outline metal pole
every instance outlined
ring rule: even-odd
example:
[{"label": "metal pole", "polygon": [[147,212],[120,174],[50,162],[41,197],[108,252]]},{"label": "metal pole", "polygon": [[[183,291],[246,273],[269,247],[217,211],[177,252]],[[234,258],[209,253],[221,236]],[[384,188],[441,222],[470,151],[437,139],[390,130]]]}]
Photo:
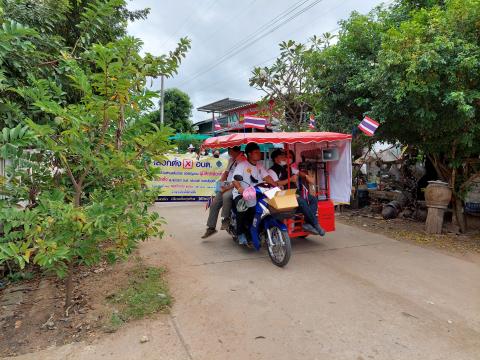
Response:
[{"label": "metal pole", "polygon": [[162,73],[161,78],[161,100],[160,117],[160,121],[162,128],[164,124],[164,76]]},{"label": "metal pole", "polygon": [[215,113],[216,112],[212,111],[212,127],[211,129],[213,138],[215,135]]}]

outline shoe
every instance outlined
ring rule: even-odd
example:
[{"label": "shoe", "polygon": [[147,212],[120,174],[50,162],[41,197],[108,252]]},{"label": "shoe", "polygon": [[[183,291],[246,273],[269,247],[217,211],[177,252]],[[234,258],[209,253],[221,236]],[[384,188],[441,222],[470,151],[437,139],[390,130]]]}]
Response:
[{"label": "shoe", "polygon": [[325,236],[325,230],[319,225],[317,225],[316,228],[317,231],[320,236]]},{"label": "shoe", "polygon": [[247,245],[247,239],[245,234],[240,234],[238,237],[238,241],[240,245]]},{"label": "shoe", "polygon": [[228,229],[230,225],[230,219],[228,218],[224,218],[223,220],[222,218],[221,228],[219,229],[224,230],[228,230]]},{"label": "shoe", "polygon": [[216,233],[217,233],[217,230],[213,228],[207,228],[206,232],[205,233],[205,234],[200,238],[205,239],[211,236]]},{"label": "shoe", "polygon": [[303,230],[304,230],[315,235],[319,235],[319,234],[315,228],[310,224],[306,223],[305,222],[302,226]]}]

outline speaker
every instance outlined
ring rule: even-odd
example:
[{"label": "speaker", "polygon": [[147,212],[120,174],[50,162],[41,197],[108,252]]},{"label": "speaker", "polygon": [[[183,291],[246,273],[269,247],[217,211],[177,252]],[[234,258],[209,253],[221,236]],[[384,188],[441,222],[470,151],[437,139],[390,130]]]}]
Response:
[{"label": "speaker", "polygon": [[339,152],[337,148],[324,148],[326,149],[322,149],[322,159],[324,162],[331,161],[335,161],[339,160]]}]

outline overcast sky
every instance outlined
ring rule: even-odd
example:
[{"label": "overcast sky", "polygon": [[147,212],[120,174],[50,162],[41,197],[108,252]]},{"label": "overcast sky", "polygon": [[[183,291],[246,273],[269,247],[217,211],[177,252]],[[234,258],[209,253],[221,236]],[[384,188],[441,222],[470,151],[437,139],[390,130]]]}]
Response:
[{"label": "overcast sky", "polygon": [[[166,80],[165,88],[177,87],[189,94],[194,106],[193,122],[205,119],[208,115],[195,111],[197,107],[228,97],[236,99],[252,101],[258,100],[263,94],[248,86],[248,79],[252,68],[258,65],[265,66],[273,62],[279,52],[278,43],[289,39],[305,42],[313,35],[320,35],[327,31],[336,33],[338,20],[347,18],[352,11],[366,13],[378,4],[389,1],[371,0],[235,0],[131,0],[129,7],[133,9],[150,8],[151,12],[147,20],[135,22],[129,25],[129,33],[145,41],[144,50],[157,56],[175,48],[176,43],[180,37],[187,36],[192,40],[192,46],[175,77]],[[306,9],[307,10],[275,30],[271,31],[285,20]],[[267,35],[250,45],[248,41],[264,34]],[[239,50],[242,44],[246,47],[236,54],[229,53],[232,49]],[[154,89],[160,89],[160,81],[156,80],[153,85]],[[221,56],[232,55],[225,58],[220,64],[216,65]],[[271,23],[276,17],[278,22]],[[259,27],[265,30],[259,33]]]}]

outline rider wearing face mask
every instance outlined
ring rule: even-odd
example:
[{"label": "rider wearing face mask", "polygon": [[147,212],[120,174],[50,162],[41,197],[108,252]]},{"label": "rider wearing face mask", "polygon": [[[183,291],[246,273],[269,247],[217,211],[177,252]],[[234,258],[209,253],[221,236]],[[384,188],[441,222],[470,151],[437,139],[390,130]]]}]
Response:
[{"label": "rider wearing face mask", "polygon": [[[276,181],[277,186],[287,188],[288,180],[288,176],[287,159],[284,151],[280,149],[272,151],[271,158],[274,163],[274,165],[270,168],[268,172],[274,181]],[[298,179],[297,175],[299,171],[291,168],[290,179],[290,188],[294,189],[298,187],[296,184]]]},{"label": "rider wearing face mask", "polygon": [[[303,187],[297,185],[314,183],[314,179],[309,176],[306,172],[301,172],[298,167],[294,162],[295,158],[295,154],[290,150],[287,156],[283,151],[279,149],[272,152],[271,157],[275,164],[269,169],[269,174],[279,187],[294,189],[297,189]],[[319,224],[317,215],[318,199],[309,194],[306,199],[299,194],[302,192],[297,190],[298,211],[304,215],[305,223],[302,225],[304,230],[314,234],[323,236],[325,232]],[[290,186],[288,186],[288,171],[290,171]]]}]

